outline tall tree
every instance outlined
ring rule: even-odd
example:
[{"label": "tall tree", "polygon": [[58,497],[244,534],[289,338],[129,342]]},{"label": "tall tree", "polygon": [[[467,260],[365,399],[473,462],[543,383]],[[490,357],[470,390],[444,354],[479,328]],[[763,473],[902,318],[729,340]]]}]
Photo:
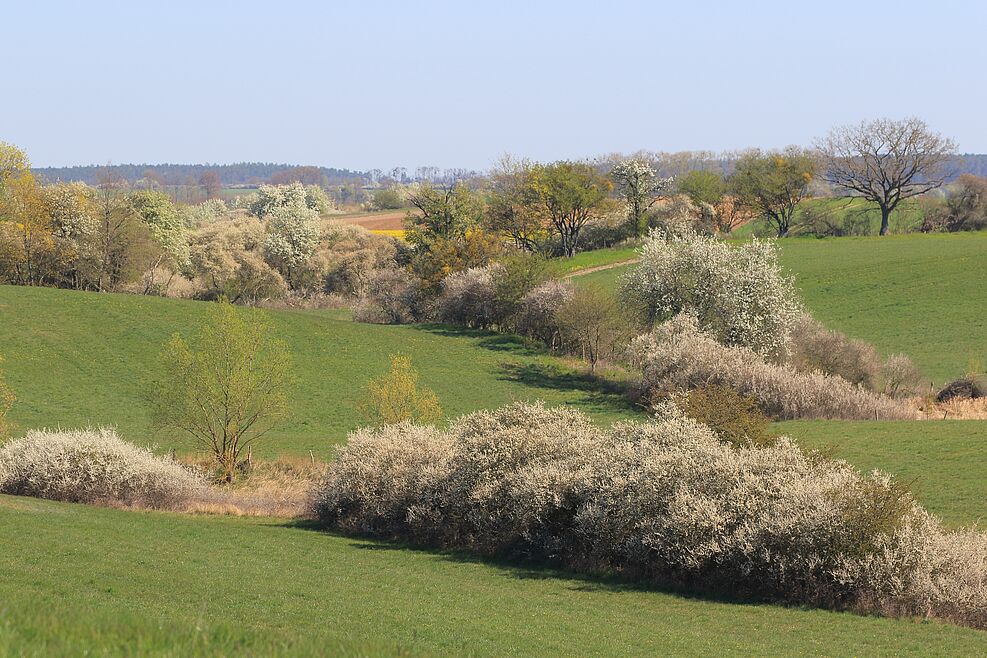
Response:
[{"label": "tall tree", "polygon": [[809,196],[809,187],[817,167],[816,161],[810,152],[792,145],[781,152],[765,152],[755,149],[745,152],[736,163],[734,172],[730,179],[730,186],[741,204],[755,214],[766,218],[776,229],[778,237],[786,237],[793,226],[796,210],[800,202]]},{"label": "tall tree", "polygon": [[199,183],[205,190],[207,199],[219,198],[222,188],[222,183],[218,174],[218,173],[212,170],[204,171],[199,179]]},{"label": "tall tree", "polygon": [[637,236],[642,236],[647,231],[648,225],[646,213],[648,209],[656,203],[662,192],[671,186],[673,179],[659,177],[655,171],[647,161],[640,159],[632,159],[616,163],[611,170],[610,175],[621,195],[628,204],[630,216],[629,220]]},{"label": "tall tree", "polygon": [[922,120],[915,118],[896,120],[883,118],[854,125],[836,127],[816,145],[822,156],[826,177],[830,183],[877,204],[882,212],[880,235],[886,235],[889,227],[889,217],[902,200],[926,193],[941,186],[948,175],[948,165],[956,149],[955,142],[931,130]]},{"label": "tall tree", "polygon": [[541,251],[547,246],[549,233],[548,228],[548,220],[533,180],[531,163],[506,156],[491,171],[491,188],[484,218],[485,227],[510,239],[517,248],[532,251]]},{"label": "tall tree", "polygon": [[544,207],[550,222],[560,239],[562,253],[568,257],[575,255],[581,230],[590,220],[602,214],[606,208],[609,194],[613,188],[613,183],[588,164],[562,161],[547,165],[539,165],[533,168],[533,181],[541,203]]},{"label": "tall tree", "polygon": [[417,188],[409,194],[408,199],[417,212],[409,212],[406,221],[407,232],[406,239],[418,249],[428,249],[436,239],[459,239],[470,229],[478,226],[483,212],[482,202],[478,195],[463,182],[456,182],[444,189],[438,188],[427,182],[421,182]]}]

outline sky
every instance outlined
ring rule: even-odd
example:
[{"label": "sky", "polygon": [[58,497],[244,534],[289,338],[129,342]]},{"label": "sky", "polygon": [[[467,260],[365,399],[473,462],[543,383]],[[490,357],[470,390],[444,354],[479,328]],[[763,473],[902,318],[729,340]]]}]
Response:
[{"label": "sky", "polygon": [[32,2],[0,0],[4,60],[0,88],[0,139],[25,148],[35,167],[79,164],[281,162],[358,169],[429,166],[486,169],[505,153],[545,161],[633,151],[724,150],[809,145],[833,126],[871,118],[917,116],[958,143],[960,152],[987,152],[987,47],[983,43],[987,4],[976,0],[927,2],[872,0],[809,2],[766,2],[488,1],[302,1]]}]

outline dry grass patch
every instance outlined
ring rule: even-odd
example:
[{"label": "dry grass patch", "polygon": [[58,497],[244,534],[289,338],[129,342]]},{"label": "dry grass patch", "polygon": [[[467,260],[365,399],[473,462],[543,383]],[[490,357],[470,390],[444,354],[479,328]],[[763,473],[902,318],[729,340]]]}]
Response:
[{"label": "dry grass patch", "polygon": [[987,398],[977,398],[975,399],[954,399],[944,402],[930,401],[923,399],[917,399],[917,407],[920,418],[934,420],[952,419],[957,420],[987,420]]},{"label": "dry grass patch", "polygon": [[[207,514],[237,516],[267,516],[291,518],[304,515],[313,484],[318,481],[327,466],[324,462],[309,458],[282,456],[272,461],[252,461],[249,466],[241,465],[241,477],[233,484],[215,483],[190,500],[181,511],[197,514]],[[205,470],[213,468],[213,462],[208,455],[196,455],[182,460],[190,466]]]}]

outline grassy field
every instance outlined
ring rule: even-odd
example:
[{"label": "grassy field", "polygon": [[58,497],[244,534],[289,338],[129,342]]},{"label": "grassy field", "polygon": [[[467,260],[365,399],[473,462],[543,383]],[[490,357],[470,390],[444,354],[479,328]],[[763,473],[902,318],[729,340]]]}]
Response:
[{"label": "grassy field", "polygon": [[[987,359],[987,232],[943,235],[910,235],[860,238],[810,239],[787,239],[779,241],[781,264],[793,274],[809,310],[825,324],[873,343],[882,353],[905,352],[938,384],[965,373],[972,366],[983,372]],[[578,281],[614,289],[620,276],[632,266],[623,266],[579,276]]]},{"label": "grassy field", "polygon": [[[353,323],[344,312],[264,311],[293,352],[297,381],[292,392],[293,420],[273,434],[260,455],[287,452],[328,457],[331,446],[343,440],[347,432],[363,424],[356,405],[365,383],[387,371],[389,354],[399,352],[411,356],[424,384],[434,389],[447,415],[452,417],[481,408],[497,407],[515,400],[543,399],[552,404],[566,403],[586,411],[605,422],[638,414],[620,395],[607,392],[566,366],[564,362],[525,345],[516,338],[442,327],[383,326]],[[7,379],[20,398],[10,416],[19,427],[116,425],[125,437],[143,443],[154,441],[164,448],[182,444],[152,434],[140,393],[143,374],[154,365],[164,341],[174,332],[191,333],[208,307],[205,303],[148,297],[0,286],[0,342]]]},{"label": "grassy field", "polygon": [[[133,654],[350,655],[710,655],[969,655],[983,652],[987,634],[947,625],[685,597],[528,565],[514,565],[339,536],[277,519],[201,517],[123,511],[0,496],[0,655]],[[385,372],[390,352],[408,353],[450,416],[525,398],[575,405],[602,422],[641,417],[641,412],[560,361],[511,337],[432,326],[379,326],[353,323],[343,311],[264,311],[297,356],[293,419],[258,454],[313,452],[322,459],[361,420],[355,403],[366,380]],[[152,434],[139,393],[142,378],[170,333],[192,331],[208,307],[205,303],[121,295],[103,295],[36,288],[0,287],[0,344],[8,380],[20,396],[12,417],[21,427],[112,424],[132,441],[182,445]],[[879,328],[889,341],[872,340],[883,349],[910,351],[930,373],[962,369],[963,357],[952,353],[984,337],[985,273],[970,266],[987,254],[987,236],[918,236],[902,238],[782,241],[782,260],[794,271],[811,309],[826,322],[863,337]],[[924,504],[952,526],[987,520],[987,421],[923,421],[879,422],[793,421],[774,426],[809,448],[825,448],[862,469],[881,468],[908,482]],[[633,252],[610,250],[582,257],[575,270],[619,262]],[[579,279],[613,284],[618,268],[589,273]]]},{"label": "grassy field", "polygon": [[[812,227],[807,223],[806,214],[811,213],[828,218],[829,222],[836,226],[843,226],[851,224],[857,228],[857,233],[878,236],[881,222],[880,211],[875,204],[859,198],[815,198],[803,201],[797,210],[791,231],[792,236],[811,233]],[[892,233],[899,233],[918,228],[923,222],[925,215],[924,207],[918,199],[905,199],[891,215],[889,219],[889,228]],[[766,237],[776,237],[777,231],[767,220],[756,220],[739,227],[735,232],[736,237],[748,237],[754,235]]]},{"label": "grassy field", "polygon": [[[260,456],[312,453],[326,459],[348,431],[363,424],[355,405],[366,381],[386,371],[390,352],[411,354],[425,384],[435,389],[447,415],[453,416],[480,408],[495,407],[517,399],[570,404],[606,423],[625,418],[643,418],[641,411],[556,359],[509,337],[439,327],[383,326],[352,323],[343,312],[266,312],[296,354],[292,420],[257,449]],[[152,432],[140,392],[143,373],[153,366],[162,342],[174,331],[190,332],[207,308],[204,303],[121,295],[102,295],[38,288],[0,287],[0,343],[4,346],[6,377],[20,397],[11,415],[19,427],[114,425],[131,441],[181,449],[189,445]],[[812,422],[781,424],[780,429],[813,446],[838,444],[842,456],[863,469],[879,467],[915,483],[921,500],[951,523],[969,523],[985,517],[987,421],[880,423]]]},{"label": "grassy field", "polygon": [[617,247],[581,252],[570,258],[559,258],[552,261],[554,269],[559,276],[583,270],[602,267],[635,260],[638,256],[636,247]]},{"label": "grassy field", "polygon": [[198,517],[123,511],[0,496],[0,653],[7,655],[192,655],[196,654],[449,655],[799,655],[971,655],[982,652],[987,634],[942,624],[862,617],[851,614],[734,603],[678,596],[539,568],[481,561],[467,556],[417,550],[319,532],[269,519]]},{"label": "grassy field", "polygon": [[978,523],[980,527],[987,527],[987,421],[966,420],[946,421],[814,421],[777,422],[772,428],[775,433],[791,436],[806,448],[825,450],[865,471],[876,469],[893,474],[908,485],[925,507],[952,526]]}]

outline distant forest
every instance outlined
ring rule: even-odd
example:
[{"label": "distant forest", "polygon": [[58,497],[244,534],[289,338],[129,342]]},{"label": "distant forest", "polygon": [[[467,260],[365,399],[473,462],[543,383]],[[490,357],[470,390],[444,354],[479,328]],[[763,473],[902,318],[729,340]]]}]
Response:
[{"label": "distant forest", "polygon": [[[480,172],[461,170],[440,170],[435,167],[420,167],[410,173],[404,169],[358,171],[334,168],[270,163],[236,163],[219,165],[201,164],[131,164],[36,168],[34,172],[47,182],[68,181],[80,181],[93,185],[100,182],[101,177],[109,176],[125,179],[131,183],[150,178],[163,185],[174,186],[197,185],[205,172],[215,172],[224,186],[253,186],[268,182],[283,183],[295,181],[327,187],[332,186],[372,184],[378,181],[408,182],[425,179],[439,181],[473,176]],[[964,173],[987,177],[987,154],[963,154],[958,156],[952,170],[954,179]],[[713,166],[726,172],[731,168],[729,159],[717,158],[706,162],[706,166]],[[674,175],[678,171],[668,171]]]},{"label": "distant forest", "polygon": [[96,165],[61,167],[35,168],[34,172],[48,182],[65,181],[80,181],[93,185],[98,183],[102,177],[109,175],[116,178],[123,178],[132,184],[149,177],[164,185],[197,185],[205,172],[214,172],[224,186],[255,185],[281,179],[300,179],[304,182],[326,186],[351,184],[370,180],[368,173],[343,169],[270,163],[236,163],[219,165],[201,164],[144,164]]}]

